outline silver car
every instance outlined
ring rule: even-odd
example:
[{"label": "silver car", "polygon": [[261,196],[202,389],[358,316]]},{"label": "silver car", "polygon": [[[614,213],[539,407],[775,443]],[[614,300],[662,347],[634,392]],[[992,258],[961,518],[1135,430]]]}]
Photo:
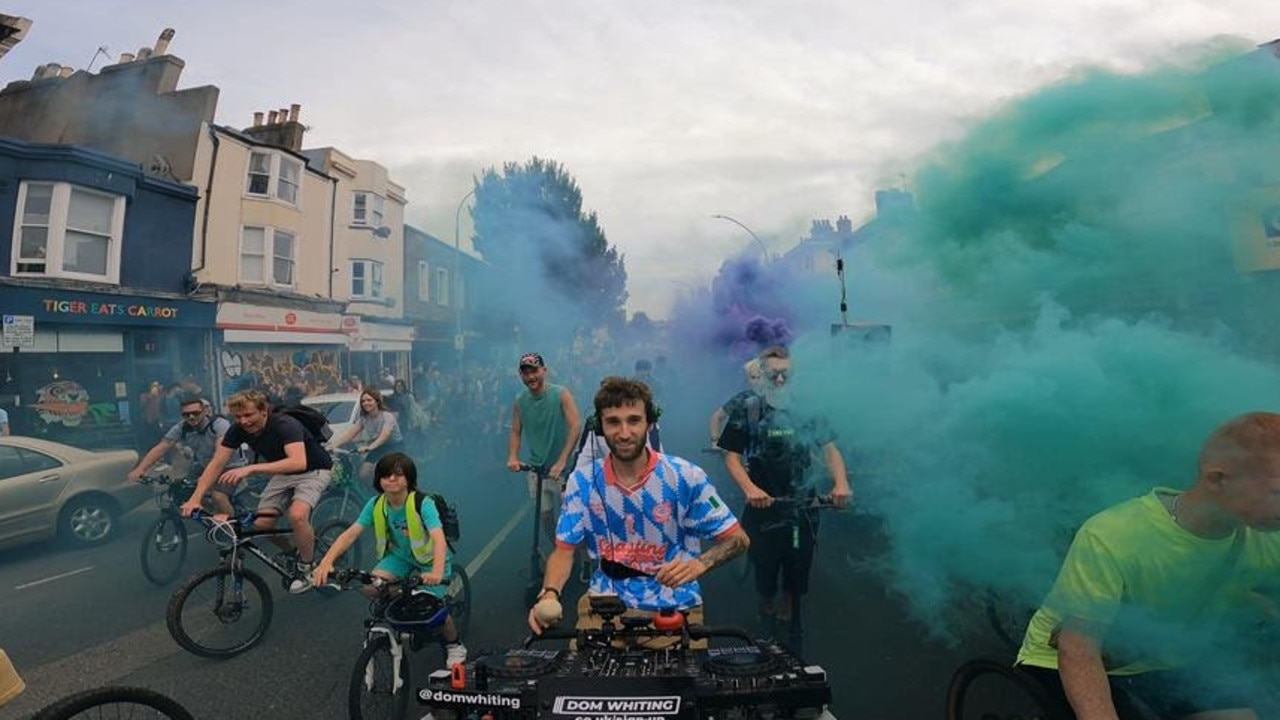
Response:
[{"label": "silver car", "polygon": [[56,536],[76,545],[92,545],[106,542],[114,535],[120,516],[148,499],[152,494],[147,487],[127,482],[126,475],[139,459],[133,450],[111,450],[92,452],[54,442],[29,437],[3,436],[0,440],[0,547],[22,544]]}]

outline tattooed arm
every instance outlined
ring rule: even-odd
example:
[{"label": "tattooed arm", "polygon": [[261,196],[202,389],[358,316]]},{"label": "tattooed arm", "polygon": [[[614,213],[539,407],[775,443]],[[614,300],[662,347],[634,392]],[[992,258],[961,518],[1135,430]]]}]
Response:
[{"label": "tattooed arm", "polygon": [[736,525],[732,530],[718,539],[715,544],[703,552],[696,558],[674,560],[664,565],[655,576],[658,582],[671,587],[675,587],[695,580],[711,569],[726,562],[745,551],[749,545],[749,538],[740,525]]}]

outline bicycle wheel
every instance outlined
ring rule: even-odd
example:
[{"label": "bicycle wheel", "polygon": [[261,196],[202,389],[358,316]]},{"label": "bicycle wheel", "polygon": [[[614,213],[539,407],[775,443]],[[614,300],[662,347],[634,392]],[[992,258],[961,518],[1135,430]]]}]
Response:
[{"label": "bicycle wheel", "polygon": [[149,581],[157,585],[165,585],[173,581],[180,572],[188,550],[188,540],[184,523],[181,517],[175,514],[166,512],[150,526],[143,536],[140,552],[140,559],[143,572]]},{"label": "bicycle wheel", "polygon": [[[348,528],[349,524],[339,520],[331,520],[316,530],[316,537],[314,555],[316,561],[324,557],[337,538]],[[333,565],[334,570],[354,569],[361,566],[363,543],[358,537],[354,544],[350,547],[336,559]],[[341,590],[332,587],[322,586],[316,586],[317,592],[323,596],[330,597],[341,594]]]},{"label": "bicycle wheel", "polygon": [[465,568],[460,565],[455,565],[452,569],[452,577],[447,589],[447,600],[450,614],[454,621],[455,627],[460,637],[465,638],[469,625],[471,614],[471,583]]},{"label": "bicycle wheel", "polygon": [[166,622],[169,632],[181,647],[198,656],[214,658],[230,658],[247,651],[259,643],[264,636],[272,618],[273,602],[269,588],[261,576],[249,570],[220,566],[205,571],[193,577],[170,598],[166,614]]},{"label": "bicycle wheel", "polygon": [[108,686],[84,691],[64,698],[40,710],[33,716],[31,720],[70,720],[74,718],[86,720],[99,719],[146,719],[193,720],[192,715],[181,705],[167,696],[142,688],[118,686]]},{"label": "bicycle wheel", "polygon": [[1074,715],[1050,698],[1044,686],[1033,678],[1008,664],[991,660],[981,659],[965,663],[954,674],[947,692],[946,709],[946,720],[1074,720]]},{"label": "bicycle wheel", "polygon": [[357,492],[349,488],[343,488],[336,491],[330,492],[321,497],[313,511],[311,517],[313,525],[317,526],[332,521],[343,521],[347,526],[356,520],[364,506],[364,501]]},{"label": "bicycle wheel", "polygon": [[397,673],[389,639],[381,634],[367,640],[353,669],[349,686],[349,715],[352,720],[401,720],[405,714],[411,689],[408,653],[401,651]]}]

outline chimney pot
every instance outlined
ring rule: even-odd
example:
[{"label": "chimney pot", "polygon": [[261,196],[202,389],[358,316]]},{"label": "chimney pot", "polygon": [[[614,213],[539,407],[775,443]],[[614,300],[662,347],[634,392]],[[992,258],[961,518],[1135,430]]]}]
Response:
[{"label": "chimney pot", "polygon": [[154,47],[153,55],[162,55],[166,54],[168,46],[175,33],[174,29],[170,28],[166,28],[161,33]]},{"label": "chimney pot", "polygon": [[288,108],[282,108],[278,110],[278,120],[281,124],[288,120]]},{"label": "chimney pot", "polygon": [[260,111],[253,113],[253,127],[258,127],[262,126],[264,117],[264,113]]},{"label": "chimney pot", "polygon": [[268,112],[267,125],[273,125],[277,124],[278,111],[274,110]]},{"label": "chimney pot", "polygon": [[148,59],[152,56],[152,49],[144,46],[140,48],[136,54],[136,59],[140,61]]},{"label": "chimney pot", "polygon": [[301,106],[297,103],[293,103],[295,104],[291,104],[289,112],[289,122],[299,122],[300,110]]},{"label": "chimney pot", "polygon": [[62,66],[59,71],[58,76],[64,78],[71,76],[74,70],[71,66]]},{"label": "chimney pot", "polygon": [[126,63],[133,62],[136,56],[132,53],[127,52],[123,52],[120,56],[119,61],[120,64]]}]

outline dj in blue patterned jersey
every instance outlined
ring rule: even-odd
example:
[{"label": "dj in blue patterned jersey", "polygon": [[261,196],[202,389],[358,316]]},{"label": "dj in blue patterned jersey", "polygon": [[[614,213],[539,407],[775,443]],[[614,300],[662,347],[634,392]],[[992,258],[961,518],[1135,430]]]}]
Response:
[{"label": "dj in blue patterned jersey", "polygon": [[[642,381],[611,376],[603,381],[593,401],[610,453],[569,477],[556,530],[556,548],[548,559],[540,599],[553,596],[558,599],[572,569],[575,548],[583,544],[595,566],[587,591],[578,602],[578,628],[598,627],[601,620],[590,613],[590,595],[617,595],[632,613],[651,613],[669,608],[684,611],[692,623],[700,623],[703,600],[697,578],[746,550],[750,540],[702,470],[686,460],[649,449],[646,445],[647,432],[656,415],[651,393]],[[528,622],[536,634],[546,628],[531,609]]]}]

